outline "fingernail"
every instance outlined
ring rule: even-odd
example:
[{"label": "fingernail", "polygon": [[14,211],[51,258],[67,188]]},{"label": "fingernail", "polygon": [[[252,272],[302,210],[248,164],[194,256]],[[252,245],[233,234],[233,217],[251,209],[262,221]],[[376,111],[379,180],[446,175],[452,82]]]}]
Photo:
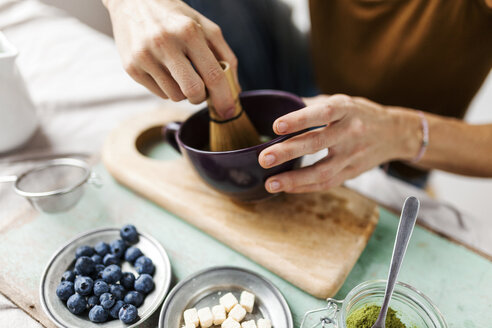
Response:
[{"label": "fingernail", "polygon": [[224,115],[224,119],[229,119],[233,117],[235,112],[235,107],[233,107],[225,111]]},{"label": "fingernail", "polygon": [[288,126],[287,123],[281,121],[277,123],[277,131],[282,133],[287,131]]},{"label": "fingernail", "polygon": [[279,181],[275,180],[274,180],[270,182],[269,183],[269,190],[273,192],[276,192],[281,190],[281,185]]},{"label": "fingernail", "polygon": [[271,154],[267,154],[264,158],[264,163],[268,166],[270,166],[274,164],[275,163],[276,157],[275,156]]}]

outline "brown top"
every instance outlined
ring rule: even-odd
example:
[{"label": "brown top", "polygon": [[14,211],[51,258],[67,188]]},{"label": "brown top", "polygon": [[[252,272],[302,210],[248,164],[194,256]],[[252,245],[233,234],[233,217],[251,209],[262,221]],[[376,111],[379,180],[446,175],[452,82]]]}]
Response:
[{"label": "brown top", "polygon": [[366,97],[381,104],[400,106],[423,110],[441,115],[462,118],[471,100],[492,68],[492,10],[486,6],[485,0],[310,0],[313,55],[318,83],[323,94],[344,93],[349,95]]}]

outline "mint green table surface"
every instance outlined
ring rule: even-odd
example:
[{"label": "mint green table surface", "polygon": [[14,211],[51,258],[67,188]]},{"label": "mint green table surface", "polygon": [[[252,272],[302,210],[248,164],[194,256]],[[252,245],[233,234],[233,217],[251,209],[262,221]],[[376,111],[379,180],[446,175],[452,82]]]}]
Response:
[{"label": "mint green table surface", "polygon": [[[173,285],[181,279],[203,268],[220,265],[231,265],[251,269],[270,279],[282,292],[290,306],[297,328],[306,311],[324,306],[325,301],[316,299],[205,234],[170,213],[117,184],[100,163],[94,170],[103,178],[104,186],[100,189],[88,187],[85,195],[77,206],[67,213],[54,215],[38,215],[34,220],[12,228],[6,233],[0,232],[0,253],[4,258],[0,263],[5,264],[5,255],[9,258],[7,267],[0,268],[0,279],[23,282],[22,287],[36,294],[43,269],[53,252],[69,239],[82,232],[104,226],[120,226],[126,223],[133,223],[141,230],[152,235],[162,243],[170,257],[174,279]],[[443,313],[450,327],[461,328],[492,328],[492,262],[462,247],[444,239],[422,228],[416,227],[398,279],[414,286],[432,299]],[[365,250],[335,298],[342,299],[351,289],[362,281],[386,277],[398,220],[393,214],[381,208],[379,223]],[[153,156],[163,158],[174,156],[168,151],[159,150]],[[156,314],[145,326],[156,327],[158,318]],[[7,296],[16,301],[16,297],[6,292]],[[191,198],[189,206],[194,206]]]}]

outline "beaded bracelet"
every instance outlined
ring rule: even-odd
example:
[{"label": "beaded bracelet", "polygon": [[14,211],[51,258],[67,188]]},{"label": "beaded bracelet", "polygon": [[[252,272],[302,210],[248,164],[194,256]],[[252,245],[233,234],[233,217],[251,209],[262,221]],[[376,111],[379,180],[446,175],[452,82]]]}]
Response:
[{"label": "beaded bracelet", "polygon": [[427,149],[429,142],[429,125],[427,120],[423,112],[419,111],[417,112],[421,119],[422,133],[422,140],[421,147],[418,154],[417,155],[412,161],[412,163],[416,163],[420,161],[424,155]]}]

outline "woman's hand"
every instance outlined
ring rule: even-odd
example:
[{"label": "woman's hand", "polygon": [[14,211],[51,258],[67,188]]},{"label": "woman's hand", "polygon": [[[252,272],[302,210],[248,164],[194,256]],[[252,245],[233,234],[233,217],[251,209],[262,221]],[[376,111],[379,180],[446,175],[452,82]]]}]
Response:
[{"label": "woman's hand", "polygon": [[419,150],[421,142],[421,126],[419,115],[410,110],[390,109],[365,99],[342,95],[324,96],[306,99],[307,107],[278,118],[272,126],[276,134],[283,135],[322,125],[327,126],[307,132],[271,146],[262,151],[259,157],[259,162],[262,167],[269,168],[301,156],[314,153],[327,148],[329,153],[325,158],[310,166],[271,177],[266,181],[265,186],[268,191],[274,193],[282,191],[292,193],[300,193],[318,191],[341,185],[345,180],[355,177],[365,171],[390,160],[396,159],[409,160],[415,157]]},{"label": "woman's hand", "polygon": [[179,101],[186,98],[192,103],[196,104],[205,100],[208,92],[213,103],[219,113],[226,119],[234,114],[234,100],[229,90],[226,78],[218,61],[223,60],[229,62],[237,79],[237,59],[223,37],[219,27],[180,0],[103,0],[110,13],[116,42],[126,71],[135,80],[160,97]]}]

